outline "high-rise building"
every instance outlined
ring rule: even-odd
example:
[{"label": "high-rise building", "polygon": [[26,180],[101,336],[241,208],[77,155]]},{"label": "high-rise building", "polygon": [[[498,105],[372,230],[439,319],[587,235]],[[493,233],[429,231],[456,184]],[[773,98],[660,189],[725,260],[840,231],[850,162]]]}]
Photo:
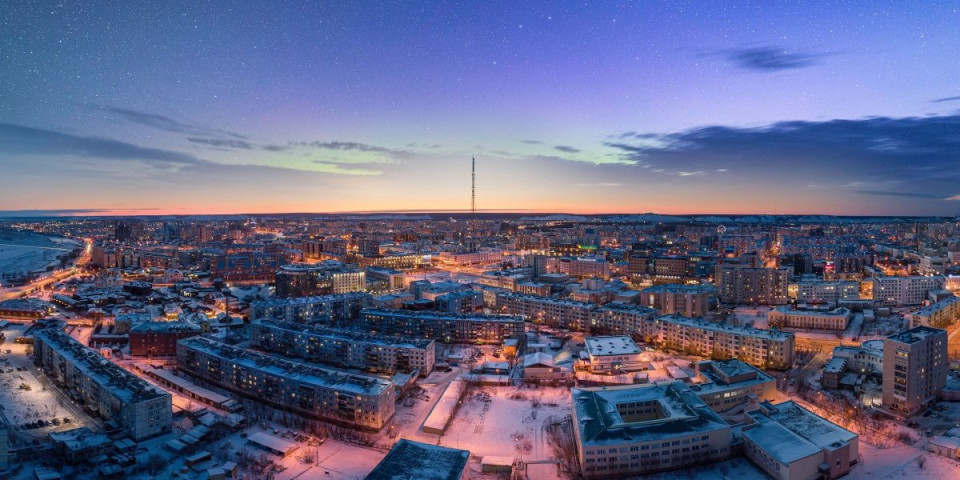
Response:
[{"label": "high-rise building", "polygon": [[721,303],[732,304],[785,305],[788,300],[788,281],[790,270],[785,268],[746,267],[738,264],[719,264],[717,268],[717,273],[715,282],[718,288]]},{"label": "high-rise building", "polygon": [[945,330],[922,326],[885,338],[883,348],[883,366],[882,403],[886,407],[907,415],[912,415],[928,405],[945,386],[948,372],[947,345],[947,334]]}]

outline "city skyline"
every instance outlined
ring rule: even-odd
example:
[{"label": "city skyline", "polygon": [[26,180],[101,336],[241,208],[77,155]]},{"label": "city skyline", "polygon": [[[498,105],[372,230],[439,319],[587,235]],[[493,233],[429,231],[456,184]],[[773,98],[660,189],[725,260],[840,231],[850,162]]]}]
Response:
[{"label": "city skyline", "polygon": [[609,5],[540,3],[527,5],[438,3],[257,5],[227,2],[204,5],[65,5],[43,2],[11,5],[0,14],[0,169],[0,212],[29,211],[77,214],[197,214],[470,210],[470,155],[477,156],[477,210],[573,213],[927,215],[953,216],[960,213],[960,171],[955,153],[960,145],[960,30],[957,4],[840,6],[742,3]]}]

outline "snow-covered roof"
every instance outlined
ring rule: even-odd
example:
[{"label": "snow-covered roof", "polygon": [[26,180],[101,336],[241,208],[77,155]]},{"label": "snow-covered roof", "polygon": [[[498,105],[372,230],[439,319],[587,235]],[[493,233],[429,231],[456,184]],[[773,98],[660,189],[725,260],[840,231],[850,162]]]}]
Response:
[{"label": "snow-covered roof", "polygon": [[394,446],[386,456],[365,479],[370,480],[405,480],[409,479],[428,480],[456,480],[460,479],[468,461],[470,452],[401,439]]},{"label": "snow-covered roof", "polygon": [[536,352],[523,356],[523,367],[525,368],[530,367],[536,365],[542,365],[550,367],[554,366],[554,361],[553,356],[542,352]]},{"label": "snow-covered roof", "polygon": [[[572,388],[574,413],[581,444],[606,444],[654,440],[693,433],[729,428],[728,424],[723,420],[702,400],[680,381],[653,385],[636,385],[582,389]],[[652,418],[635,419],[622,417],[620,410],[620,405],[654,402],[659,406],[659,414]]]},{"label": "snow-covered roof", "polygon": [[641,351],[634,341],[628,336],[599,336],[597,337],[586,337],[585,342],[586,350],[590,356],[622,355],[637,354],[641,353]]}]

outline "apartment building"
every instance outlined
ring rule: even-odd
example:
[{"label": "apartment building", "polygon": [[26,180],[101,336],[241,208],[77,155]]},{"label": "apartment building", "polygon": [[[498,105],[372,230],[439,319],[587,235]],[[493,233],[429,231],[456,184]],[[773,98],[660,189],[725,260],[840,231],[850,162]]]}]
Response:
[{"label": "apartment building", "polygon": [[654,318],[657,312],[655,309],[638,305],[619,303],[610,303],[592,311],[590,319],[590,332],[602,332],[617,335],[628,335],[644,331],[644,323]]},{"label": "apartment building", "polygon": [[529,321],[536,324],[540,324],[580,331],[585,331],[591,322],[591,312],[596,308],[595,304],[570,300],[559,299],[506,292],[496,293],[494,311],[514,315],[522,315]]},{"label": "apartment building", "polygon": [[436,352],[434,340],[415,339],[383,335],[378,335],[314,325],[306,325],[289,322],[276,322],[264,321],[251,324],[250,347],[257,349],[326,364],[392,374],[399,372],[419,371],[420,376],[426,376],[434,370]]},{"label": "apartment building", "polygon": [[793,333],[773,329],[767,330],[713,323],[702,319],[687,318],[677,314],[659,317],[650,322],[645,322],[643,334],[646,339],[663,347],[717,359],[737,358],[749,364],[763,368],[778,369],[787,369],[792,366],[795,347],[795,337]]},{"label": "apartment building", "polygon": [[155,436],[170,430],[172,423],[172,398],[170,394],[160,390],[101,356],[94,350],[85,346],[56,327],[39,328],[34,335],[34,357],[37,364],[60,388],[64,393],[87,411],[103,419],[116,421],[120,426],[128,430],[132,438],[139,440]]},{"label": "apartment building", "polygon": [[659,310],[662,315],[677,313],[690,317],[702,317],[707,315],[714,307],[717,297],[717,289],[711,285],[705,284],[688,285],[682,284],[663,284],[644,289],[640,295],[641,303],[645,306]]},{"label": "apartment building", "polygon": [[197,379],[278,408],[313,418],[348,426],[379,431],[392,417],[395,410],[395,389],[392,381],[372,376],[348,373],[330,368],[325,368],[231,346],[202,337],[194,337],[179,341],[177,349],[177,369]]},{"label": "apartment building", "polygon": [[785,305],[788,300],[788,282],[790,270],[786,268],[769,268],[753,267],[736,264],[721,264],[717,266],[715,283],[719,291],[719,298],[721,302],[726,304],[769,305]]},{"label": "apartment building", "polygon": [[439,312],[377,309],[364,309],[360,317],[355,324],[358,329],[368,332],[387,335],[394,335],[410,338],[431,339],[439,342],[448,343],[501,344],[505,340],[511,338],[524,338],[524,320],[520,316],[473,314],[465,315]]},{"label": "apartment building", "polygon": [[814,304],[829,304],[836,305],[840,300],[855,299],[859,299],[859,295],[860,287],[858,282],[850,281],[838,281],[832,282],[817,280],[805,280],[797,283],[797,303]]},{"label": "apartment building", "polygon": [[344,325],[359,317],[361,310],[372,305],[373,299],[372,295],[362,292],[352,292],[348,293],[308,297],[281,299],[277,298],[252,303],[250,313],[250,321],[261,320],[287,321],[308,324],[320,323],[334,325]]},{"label": "apartment building", "polygon": [[910,314],[911,327],[928,326],[938,328],[945,328],[951,326],[960,318],[960,297],[951,296],[925,307]]},{"label": "apartment building", "polygon": [[882,403],[885,407],[906,415],[912,415],[929,405],[945,386],[948,372],[947,345],[947,334],[945,330],[922,326],[884,338],[883,357]]},{"label": "apartment building", "polygon": [[938,290],[943,288],[945,279],[941,276],[904,276],[900,277],[890,276],[881,276],[872,278],[872,287],[874,303],[879,306],[903,306],[920,305],[927,299],[928,293],[932,290]]}]

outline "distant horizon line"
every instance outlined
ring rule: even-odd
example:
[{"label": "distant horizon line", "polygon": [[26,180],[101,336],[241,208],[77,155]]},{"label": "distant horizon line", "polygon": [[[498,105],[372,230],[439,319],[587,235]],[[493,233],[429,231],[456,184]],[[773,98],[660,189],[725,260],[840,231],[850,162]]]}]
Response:
[{"label": "distant horizon line", "polygon": [[438,209],[370,210],[315,212],[291,211],[215,213],[175,213],[157,208],[123,209],[90,208],[92,209],[42,209],[0,210],[0,219],[8,219],[38,217],[60,218],[95,217],[107,218],[148,217],[271,216],[339,216],[360,215],[364,216],[381,215],[444,215],[451,214],[461,216],[502,214],[506,215],[567,216],[595,217],[612,216],[630,216],[697,217],[709,216],[726,217],[743,217],[747,216],[766,217],[789,217],[808,216],[856,218],[865,217],[912,218],[960,218],[960,215],[898,214],[842,214],[820,213],[789,213],[785,212],[769,213],[703,213],[613,212],[570,213],[572,212],[517,209],[478,209],[474,212],[469,209]]}]

